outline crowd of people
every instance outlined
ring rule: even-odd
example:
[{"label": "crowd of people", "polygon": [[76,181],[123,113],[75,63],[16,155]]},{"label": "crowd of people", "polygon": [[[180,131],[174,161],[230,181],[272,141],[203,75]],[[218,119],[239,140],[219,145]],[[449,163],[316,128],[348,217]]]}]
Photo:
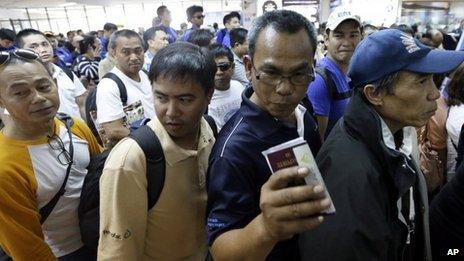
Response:
[{"label": "crowd of people", "polygon": [[[464,25],[451,34],[431,27],[421,32],[416,25],[396,25],[386,28],[363,23],[361,18],[345,7],[336,7],[318,30],[303,15],[286,10],[268,12],[255,19],[249,31],[241,26],[242,18],[239,12],[230,12],[223,17],[224,29],[202,29],[205,14],[202,6],[192,5],[185,10],[190,27],[178,31],[171,27],[171,12],[166,6],[159,6],[152,27],[140,33],[107,22],[101,30],[84,34],[81,29],[62,35],[29,28],[16,33],[0,28],[0,232],[0,260],[313,260],[439,260],[446,255],[464,255],[464,135],[464,53],[459,44]],[[314,156],[325,183],[307,184],[301,181],[315,174],[306,167],[294,166],[272,172],[263,151],[299,137],[303,138]],[[332,204],[336,213],[325,214]]]}]

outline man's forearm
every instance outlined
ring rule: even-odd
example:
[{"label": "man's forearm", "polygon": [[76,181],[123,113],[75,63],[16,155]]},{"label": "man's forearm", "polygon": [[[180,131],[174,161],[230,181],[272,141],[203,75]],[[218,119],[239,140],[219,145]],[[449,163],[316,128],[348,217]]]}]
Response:
[{"label": "man's forearm", "polygon": [[266,231],[263,221],[262,215],[260,214],[245,227],[241,229],[231,230],[219,236],[214,242],[211,248],[211,252],[213,256],[214,260],[264,260],[273,248],[277,241],[272,239]]}]

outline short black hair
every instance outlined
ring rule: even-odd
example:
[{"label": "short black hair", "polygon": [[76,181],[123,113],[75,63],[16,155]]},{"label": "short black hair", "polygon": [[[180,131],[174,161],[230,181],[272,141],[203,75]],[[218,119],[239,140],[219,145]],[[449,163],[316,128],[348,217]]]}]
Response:
[{"label": "short black hair", "polygon": [[229,62],[233,63],[234,59],[233,54],[230,48],[227,47],[222,45],[223,44],[213,43],[209,48],[214,57],[214,58],[223,57],[225,57],[224,56],[228,58]]},{"label": "short black hair", "polygon": [[233,11],[228,14],[226,14],[223,18],[223,22],[224,26],[225,24],[230,22],[234,17],[238,18],[238,20],[241,20],[241,17],[239,13],[235,11]]},{"label": "short black hair", "polygon": [[147,31],[144,32],[143,36],[143,40],[146,48],[144,49],[148,49],[148,40],[153,39],[156,34],[157,31],[164,31],[164,28],[160,26],[150,27]]},{"label": "short black hair", "polygon": [[44,33],[35,29],[29,28],[22,30],[17,34],[16,38],[18,47],[23,48],[24,48],[24,43],[23,39],[28,36],[31,35],[40,35],[44,36],[45,39],[47,39],[44,34]]},{"label": "short black hair", "polygon": [[410,36],[414,36],[415,34],[413,29],[409,26],[405,24],[401,24],[393,28],[399,30],[403,32],[412,35]]},{"label": "short black hair", "polygon": [[89,34],[83,36],[83,40],[79,41],[79,48],[80,54],[83,54],[87,52],[90,48],[95,46],[96,40],[97,42],[96,36]]},{"label": "short black hair", "polygon": [[199,12],[203,12],[203,7],[201,6],[193,5],[189,7],[188,7],[186,11],[187,17],[189,21],[193,16],[195,13]]},{"label": "short black hair", "polygon": [[105,31],[109,31],[113,30],[114,31],[118,30],[118,27],[113,23],[105,23],[103,29]]},{"label": "short black hair", "polygon": [[123,29],[116,31],[111,35],[110,40],[111,45],[110,48],[112,49],[116,49],[118,43],[118,39],[122,37],[129,38],[137,38],[139,39],[142,46],[143,46],[143,41],[139,34],[132,30],[126,29]]},{"label": "short black hair", "polygon": [[210,45],[211,44],[211,40],[214,38],[214,34],[210,31],[207,29],[199,29],[197,30],[193,30],[190,34],[187,40],[187,42],[197,45],[201,47],[206,47]]},{"label": "short black hair", "polygon": [[230,46],[233,47],[235,46],[235,43],[243,44],[246,40],[247,38],[248,30],[247,30],[243,28],[235,28],[230,31]]},{"label": "short black hair", "polygon": [[158,17],[162,16],[163,14],[167,9],[168,8],[164,5],[162,5],[158,7],[156,12]]},{"label": "short black hair", "polygon": [[1,29],[0,30],[0,39],[8,40],[14,42],[16,40],[16,36],[14,32],[10,29],[3,28]]},{"label": "short black hair", "polygon": [[278,11],[267,12],[262,15],[254,20],[253,25],[249,32],[248,36],[249,46],[249,54],[252,58],[254,56],[257,41],[260,34],[265,28],[270,27],[280,33],[294,34],[304,29],[308,35],[312,47],[313,53],[316,51],[317,39],[314,26],[303,16],[293,11],[285,10],[276,10]]},{"label": "short black hair", "polygon": [[214,89],[214,79],[217,68],[213,55],[208,49],[197,46],[190,43],[182,42],[175,42],[160,50],[154,57],[150,67],[149,76],[150,81],[152,84],[160,77],[162,77],[172,81],[176,81],[180,79],[184,81],[192,80],[203,88],[206,93],[212,89]]}]

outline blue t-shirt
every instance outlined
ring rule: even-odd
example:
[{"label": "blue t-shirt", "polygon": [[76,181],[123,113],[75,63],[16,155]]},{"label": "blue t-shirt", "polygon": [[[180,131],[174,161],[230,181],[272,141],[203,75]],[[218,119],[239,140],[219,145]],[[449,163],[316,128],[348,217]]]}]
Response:
[{"label": "blue t-shirt", "polygon": [[[269,148],[298,137],[297,126],[289,126],[279,121],[250,101],[249,98],[253,92],[252,88],[247,88],[242,95],[242,103],[240,108],[234,116],[224,125],[219,134],[211,153],[207,177],[207,222],[206,229],[210,246],[218,236],[228,231],[245,227],[261,212],[259,206],[261,186],[269,179],[271,173],[265,158],[261,152]],[[299,260],[298,234],[290,239],[277,243],[266,260]],[[314,155],[316,155],[321,145],[316,124],[309,114],[304,113],[304,138],[308,143]]]},{"label": "blue t-shirt", "polygon": [[[315,79],[308,87],[307,95],[313,106],[314,111],[317,116],[324,116],[329,118],[329,123],[326,130],[325,136],[327,137],[335,123],[342,117],[346,107],[351,98],[348,98],[340,100],[332,100],[330,97],[329,91],[322,76],[316,73],[315,75]],[[317,66],[325,67],[329,72],[332,80],[336,88],[338,93],[343,93],[350,90],[348,83],[349,79],[331,59],[325,57],[318,61]]]},{"label": "blue t-shirt", "polygon": [[105,38],[107,37],[104,37],[104,36],[100,38],[100,44],[101,46],[100,55],[99,55],[101,59],[103,59],[107,56],[108,48],[107,50],[108,46],[109,39]]},{"label": "blue t-shirt", "polygon": [[191,33],[195,30],[197,30],[201,28],[195,25],[191,25],[193,26],[185,32],[181,39],[181,41],[187,42],[189,38]]},{"label": "blue t-shirt", "polygon": [[224,29],[219,30],[216,34],[216,41],[218,44],[222,44],[222,45],[230,48],[231,47],[230,40],[230,31],[224,28]]},{"label": "blue t-shirt", "polygon": [[163,25],[160,25],[160,26],[167,35],[169,44],[174,43],[177,39],[177,33],[172,27],[168,27]]}]

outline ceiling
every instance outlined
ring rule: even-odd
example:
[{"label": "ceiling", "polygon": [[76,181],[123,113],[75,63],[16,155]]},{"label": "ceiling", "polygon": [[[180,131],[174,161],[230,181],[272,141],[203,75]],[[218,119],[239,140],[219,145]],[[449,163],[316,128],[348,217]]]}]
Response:
[{"label": "ceiling", "polygon": [[[65,7],[84,4],[85,5],[103,5],[107,6],[111,4],[131,3],[144,2],[163,2],[162,0],[149,1],[145,0],[0,0],[1,4],[0,8],[12,9],[17,8],[32,8],[55,7]],[[164,0],[164,2],[169,2],[169,1]]]}]

